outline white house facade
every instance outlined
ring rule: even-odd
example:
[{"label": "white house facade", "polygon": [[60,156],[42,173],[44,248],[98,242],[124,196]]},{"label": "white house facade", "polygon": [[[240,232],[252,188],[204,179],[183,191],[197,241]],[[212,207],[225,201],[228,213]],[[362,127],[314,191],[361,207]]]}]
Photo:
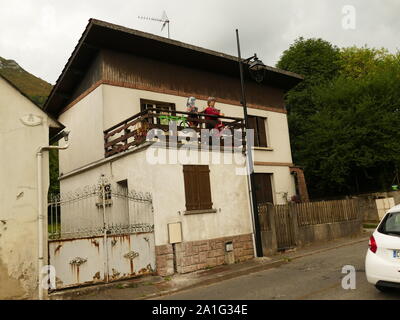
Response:
[{"label": "white house facade", "polygon": [[[200,141],[196,141],[196,148],[188,150],[186,140],[161,146],[146,135],[152,129],[163,129],[171,140],[176,135],[167,128],[171,121],[192,117],[186,113],[187,97],[194,96],[200,112],[207,107],[207,96],[216,97],[216,107],[225,115],[220,117],[225,126],[243,131],[243,111],[240,100],[237,60],[233,57],[96,20],[91,20],[45,105],[45,109],[59,119],[70,133],[70,147],[60,155],[60,187],[63,194],[71,194],[90,185],[100,185],[102,192],[91,205],[89,201],[78,210],[61,206],[61,235],[49,244],[49,252],[59,269],[66,269],[67,261],[77,264],[79,279],[75,273],[58,280],[62,287],[132,276],[146,272],[156,272],[161,275],[190,272],[219,265],[252,259],[254,255],[253,222],[251,211],[245,153],[242,146],[222,149],[202,149]],[[300,76],[268,67],[269,81],[259,84],[247,83],[250,125],[255,131],[254,165],[256,175],[257,201],[285,204],[296,192],[286,112],[283,101],[284,93],[300,81]],[[87,237],[91,237],[92,248],[76,257],[74,253],[62,253],[67,244],[62,232],[75,232],[73,225],[79,222],[81,229],[92,230],[81,237],[71,236],[68,242],[86,248]],[[98,221],[95,234],[90,224],[94,220],[81,218],[90,212]],[[209,121],[201,115],[195,127],[198,132]],[[177,140],[186,132],[178,124]],[[107,261],[100,269],[92,261]],[[83,191],[85,197],[90,197],[91,192]],[[102,222],[105,229],[100,233]]]}]

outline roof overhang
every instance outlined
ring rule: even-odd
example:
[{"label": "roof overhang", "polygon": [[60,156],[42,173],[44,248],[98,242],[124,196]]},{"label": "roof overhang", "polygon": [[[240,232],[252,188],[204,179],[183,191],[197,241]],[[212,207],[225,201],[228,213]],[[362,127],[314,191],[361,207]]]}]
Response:
[{"label": "roof overhang", "polygon": [[[45,110],[56,116],[64,106],[83,77],[88,67],[101,49],[107,49],[146,57],[192,68],[196,68],[239,78],[238,65],[238,58],[233,56],[195,46],[185,43],[117,25],[94,19],[90,19],[87,27],[64,68],[44,106]],[[265,79],[263,84],[280,88],[284,90],[289,90],[303,80],[302,76],[294,73],[267,66]]]}]

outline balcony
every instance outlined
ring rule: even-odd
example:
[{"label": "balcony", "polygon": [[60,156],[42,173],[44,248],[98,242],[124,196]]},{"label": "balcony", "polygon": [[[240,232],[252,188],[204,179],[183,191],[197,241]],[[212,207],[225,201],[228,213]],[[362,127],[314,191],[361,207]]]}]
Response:
[{"label": "balcony", "polygon": [[[119,123],[104,131],[104,145],[106,158],[120,153],[147,142],[154,142],[158,140],[148,136],[149,131],[153,129],[161,129],[166,139],[167,145],[172,143],[183,144],[187,142],[186,138],[189,131],[191,131],[191,142],[200,146],[204,149],[204,144],[215,147],[215,141],[218,140],[219,146],[225,149],[230,148],[233,150],[239,149],[244,151],[245,147],[244,119],[240,118],[208,115],[201,113],[192,113],[180,111],[172,111],[159,108],[149,108]],[[210,131],[205,129],[214,127],[216,120],[225,128],[219,135],[218,130],[213,130],[208,137],[205,138],[205,134]],[[194,131],[196,136],[192,137]]]}]

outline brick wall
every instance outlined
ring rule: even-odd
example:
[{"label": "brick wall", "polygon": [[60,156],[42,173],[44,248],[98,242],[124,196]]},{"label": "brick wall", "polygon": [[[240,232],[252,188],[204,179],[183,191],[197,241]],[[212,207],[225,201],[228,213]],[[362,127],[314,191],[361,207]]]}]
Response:
[{"label": "brick wall", "polygon": [[[254,253],[251,233],[246,235],[242,235],[206,240],[180,243],[175,245],[176,267],[177,272],[182,273],[187,273],[216,266],[249,260],[254,258]],[[174,274],[174,255],[172,245],[156,246],[156,255],[157,271],[159,275],[164,276]],[[233,244],[233,251],[227,253],[224,246],[230,242]]]},{"label": "brick wall", "polygon": [[298,167],[291,167],[290,169],[291,173],[296,173],[297,177],[297,185],[299,193],[300,198],[302,202],[309,202],[309,198],[308,191],[305,179],[304,173],[302,169]]}]

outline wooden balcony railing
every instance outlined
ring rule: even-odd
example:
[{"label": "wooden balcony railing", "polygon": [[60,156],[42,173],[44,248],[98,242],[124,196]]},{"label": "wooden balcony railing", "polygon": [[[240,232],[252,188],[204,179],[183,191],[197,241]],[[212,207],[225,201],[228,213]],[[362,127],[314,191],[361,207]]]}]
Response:
[{"label": "wooden balcony railing", "polygon": [[[183,130],[189,128],[197,132],[198,143],[201,143],[201,129],[205,129],[215,124],[215,120],[220,121],[224,127],[230,129],[233,134],[233,130],[238,130],[242,132],[240,136],[240,143],[241,147],[245,147],[244,136],[244,120],[240,118],[221,116],[206,115],[201,113],[192,113],[180,111],[173,111],[157,108],[149,108],[119,123],[104,131],[104,137],[105,157],[109,157],[118,153],[123,152],[134,146],[138,146],[146,141],[147,134],[151,129],[156,128],[163,130],[169,140],[178,138],[169,132],[169,125],[171,121],[176,122],[177,134]],[[223,144],[224,137],[221,137],[221,144]],[[236,146],[240,144],[236,141]]]}]

